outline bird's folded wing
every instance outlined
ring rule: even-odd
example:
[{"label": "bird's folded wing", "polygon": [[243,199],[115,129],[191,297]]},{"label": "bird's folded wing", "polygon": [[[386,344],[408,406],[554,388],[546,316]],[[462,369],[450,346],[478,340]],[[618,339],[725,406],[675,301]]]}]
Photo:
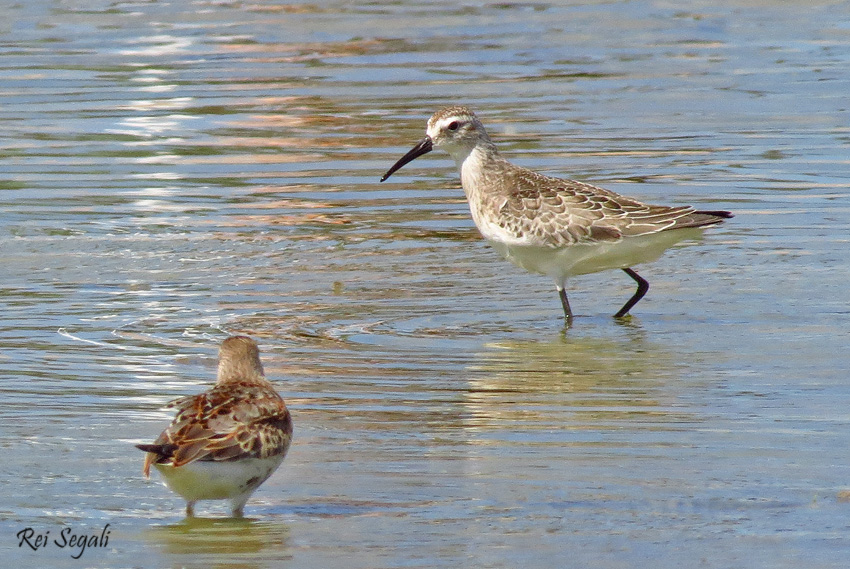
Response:
[{"label": "bird's folded wing", "polygon": [[262,458],[285,452],[291,439],[292,429],[291,417],[282,399],[274,390],[258,386],[227,385],[215,388],[209,392],[176,400],[171,405],[179,410],[172,424],[156,439],[155,444],[168,449],[168,453],[150,452],[146,458],[145,469],[149,472],[150,464],[156,462],[170,464],[177,467],[199,460],[216,461],[225,461],[251,457]]}]

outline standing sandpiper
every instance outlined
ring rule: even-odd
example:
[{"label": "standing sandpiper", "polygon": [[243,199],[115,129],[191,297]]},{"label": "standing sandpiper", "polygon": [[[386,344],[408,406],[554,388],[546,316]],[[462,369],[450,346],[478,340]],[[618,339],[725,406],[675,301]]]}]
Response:
[{"label": "standing sandpiper", "polygon": [[159,471],[168,487],[187,501],[186,514],[190,517],[194,515],[194,505],[199,500],[230,500],[232,516],[242,518],[244,506],[251,495],[281,464],[290,445],[293,431],[292,420],[283,400],[264,375],[257,344],[246,335],[226,338],[220,347],[217,382],[208,392],[175,400],[167,406],[177,408],[177,416],[154,443],[135,445],[147,452],[142,471],[149,478],[151,464]]},{"label": "standing sandpiper", "polygon": [[602,188],[576,181],[545,176],[510,163],[501,156],[476,115],[465,106],[451,106],[438,111],[428,120],[425,138],[392,166],[382,178],[382,182],[407,163],[437,147],[444,148],[456,161],[473,220],[481,233],[504,257],[525,270],[547,275],[554,279],[568,325],[573,317],[565,290],[568,277],[620,268],[637,282],[637,291],[614,316],[621,319],[646,293],[650,285],[630,267],[655,260],[669,247],[682,240],[698,237],[703,229],[734,216],[728,211],[698,211],[689,206],[671,207],[645,204]]}]

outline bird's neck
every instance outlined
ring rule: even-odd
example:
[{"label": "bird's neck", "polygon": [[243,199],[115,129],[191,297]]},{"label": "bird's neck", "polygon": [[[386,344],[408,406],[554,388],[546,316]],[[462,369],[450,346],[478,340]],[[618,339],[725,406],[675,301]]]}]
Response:
[{"label": "bird's neck", "polygon": [[505,162],[493,144],[488,141],[477,144],[463,158],[457,156],[456,160],[459,168],[462,185],[468,199],[478,192],[485,180],[491,173],[500,171],[499,164]]},{"label": "bird's neck", "polygon": [[239,381],[249,383],[263,384],[267,381],[264,376],[264,372],[260,362],[251,360],[222,358],[219,363],[217,378],[217,384],[225,384]]}]

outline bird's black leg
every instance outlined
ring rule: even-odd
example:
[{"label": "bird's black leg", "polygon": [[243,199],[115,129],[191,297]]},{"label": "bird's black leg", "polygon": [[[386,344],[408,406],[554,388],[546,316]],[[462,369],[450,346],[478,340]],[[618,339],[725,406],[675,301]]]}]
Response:
[{"label": "bird's black leg", "polygon": [[622,270],[637,282],[638,286],[635,293],[614,316],[617,318],[621,318],[627,315],[630,309],[641,300],[648,290],[649,288],[649,283],[639,275],[632,268],[624,268]]},{"label": "bird's black leg", "polygon": [[564,288],[559,288],[558,290],[567,323],[571,323],[573,316],[569,302]]}]

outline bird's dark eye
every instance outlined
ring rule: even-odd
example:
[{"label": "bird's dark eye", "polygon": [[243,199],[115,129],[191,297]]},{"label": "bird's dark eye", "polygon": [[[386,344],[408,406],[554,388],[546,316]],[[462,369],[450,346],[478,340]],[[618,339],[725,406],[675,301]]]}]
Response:
[{"label": "bird's dark eye", "polygon": [[446,127],[451,131],[456,131],[459,127],[459,122],[457,121],[453,121]]}]

